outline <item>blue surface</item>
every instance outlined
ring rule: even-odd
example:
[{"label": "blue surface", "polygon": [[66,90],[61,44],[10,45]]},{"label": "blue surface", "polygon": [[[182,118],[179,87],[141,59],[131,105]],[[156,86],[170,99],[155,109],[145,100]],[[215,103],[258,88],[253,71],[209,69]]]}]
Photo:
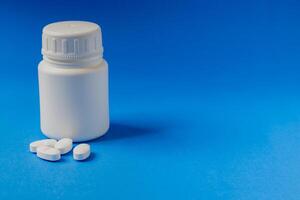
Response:
[{"label": "blue surface", "polygon": [[[107,1],[103,2],[75,1],[19,2],[15,1],[3,2],[0,6],[1,43],[0,102],[1,109],[0,120],[1,141],[0,150],[0,199],[139,199],[228,199],[232,200],[255,199],[300,199],[300,23],[300,1],[273,1],[269,0],[237,1],[208,0],[200,1]],[[44,25],[59,20],[89,20],[100,24],[102,28],[106,58],[110,66],[110,97],[111,129],[104,138],[91,142],[93,154],[87,162],[75,162],[70,155],[64,156],[61,162],[53,163],[40,160],[28,151],[28,145],[31,141],[43,138],[39,126],[39,114],[37,65],[41,58],[41,30]]]}]

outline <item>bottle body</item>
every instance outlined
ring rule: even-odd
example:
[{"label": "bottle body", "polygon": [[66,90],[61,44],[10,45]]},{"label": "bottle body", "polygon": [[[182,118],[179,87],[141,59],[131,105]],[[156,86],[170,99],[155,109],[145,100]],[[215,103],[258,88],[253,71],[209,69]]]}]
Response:
[{"label": "bottle body", "polygon": [[108,65],[104,59],[99,59],[98,61],[92,64],[86,64],[86,66],[75,66],[69,65],[66,67],[49,62],[45,60],[41,61],[38,68],[40,105],[40,116],[41,130],[47,137],[57,139],[66,138],[70,138],[77,142],[91,140],[99,137],[105,134],[109,127],[108,87]]}]

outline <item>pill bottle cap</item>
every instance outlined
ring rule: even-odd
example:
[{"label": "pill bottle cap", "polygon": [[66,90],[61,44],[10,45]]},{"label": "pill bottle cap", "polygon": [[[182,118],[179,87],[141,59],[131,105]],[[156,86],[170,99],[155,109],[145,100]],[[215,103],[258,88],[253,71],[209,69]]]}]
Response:
[{"label": "pill bottle cap", "polygon": [[103,51],[102,42],[101,28],[96,24],[91,22],[79,21],[63,21],[49,24],[43,28],[42,41],[42,55],[50,59],[62,61],[75,61],[81,59],[86,59],[93,58],[97,57],[102,58]]}]

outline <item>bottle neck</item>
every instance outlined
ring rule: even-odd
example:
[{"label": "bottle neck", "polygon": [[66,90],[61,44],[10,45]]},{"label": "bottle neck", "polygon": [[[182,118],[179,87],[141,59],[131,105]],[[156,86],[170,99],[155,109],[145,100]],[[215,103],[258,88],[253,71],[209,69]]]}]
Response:
[{"label": "bottle neck", "polygon": [[54,59],[50,57],[44,55],[43,58],[43,60],[52,64],[56,65],[57,68],[84,68],[94,66],[101,63],[103,59],[99,56],[89,57],[91,58],[85,58],[73,60],[62,60]]}]

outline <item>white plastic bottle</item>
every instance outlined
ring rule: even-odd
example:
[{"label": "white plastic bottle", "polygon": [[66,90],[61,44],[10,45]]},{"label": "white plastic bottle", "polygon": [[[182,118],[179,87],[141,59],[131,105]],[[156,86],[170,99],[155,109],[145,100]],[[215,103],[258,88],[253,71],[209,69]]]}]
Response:
[{"label": "white plastic bottle", "polygon": [[97,24],[89,22],[77,21],[64,21],[50,24],[44,27],[42,39],[42,51],[43,59],[40,63],[38,68],[39,82],[40,108],[40,115],[41,129],[44,134],[50,138],[58,139],[65,138],[70,138],[77,142],[90,140],[101,136],[105,134],[109,127],[108,90],[108,66],[106,62],[102,57],[103,52],[101,30]]}]

